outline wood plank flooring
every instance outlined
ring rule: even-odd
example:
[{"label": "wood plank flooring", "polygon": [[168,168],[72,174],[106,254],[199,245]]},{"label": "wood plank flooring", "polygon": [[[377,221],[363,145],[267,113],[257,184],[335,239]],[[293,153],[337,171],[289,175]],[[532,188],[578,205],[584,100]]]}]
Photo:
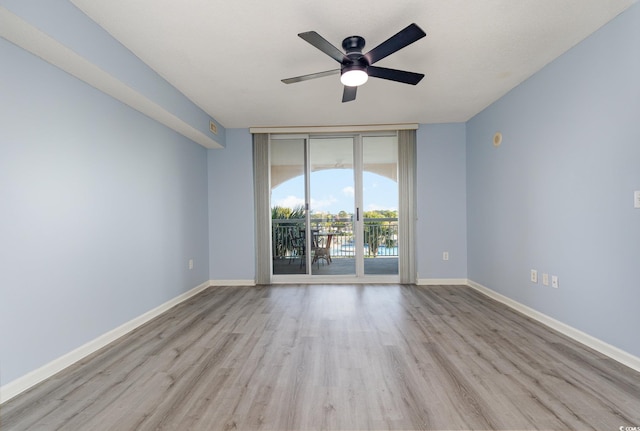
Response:
[{"label": "wood plank flooring", "polygon": [[0,430],[504,430],[618,430],[622,427],[640,427],[640,374],[521,315],[465,286],[422,287],[409,285],[302,285],[246,288],[232,287],[210,288],[86,359],[0,406]]}]

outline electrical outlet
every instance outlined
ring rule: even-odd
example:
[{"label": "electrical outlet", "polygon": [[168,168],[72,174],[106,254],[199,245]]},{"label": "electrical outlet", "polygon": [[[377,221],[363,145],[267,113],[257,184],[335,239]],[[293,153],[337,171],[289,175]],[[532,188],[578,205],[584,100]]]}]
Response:
[{"label": "electrical outlet", "polygon": [[553,288],[559,288],[559,285],[558,276],[553,275],[551,278],[551,283]]},{"label": "electrical outlet", "polygon": [[542,281],[543,285],[548,286],[549,284],[549,275],[547,273],[543,273],[542,277]]},{"label": "electrical outlet", "polygon": [[442,258],[444,261],[448,261],[449,259],[449,253],[445,251],[446,252],[443,252]]},{"label": "electrical outlet", "polygon": [[193,259],[189,259],[188,264],[189,271],[190,270],[192,270],[194,266],[194,264]]},{"label": "electrical outlet", "polygon": [[538,277],[537,270],[533,269],[532,269],[530,274],[530,278],[531,282],[536,283],[538,282]]},{"label": "electrical outlet", "polygon": [[640,190],[634,192],[634,208],[639,209],[640,209]]}]

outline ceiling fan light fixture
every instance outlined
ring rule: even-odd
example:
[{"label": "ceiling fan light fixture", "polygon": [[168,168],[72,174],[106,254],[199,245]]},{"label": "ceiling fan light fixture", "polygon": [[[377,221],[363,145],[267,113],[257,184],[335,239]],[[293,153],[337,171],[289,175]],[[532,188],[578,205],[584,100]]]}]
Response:
[{"label": "ceiling fan light fixture", "polygon": [[340,80],[343,85],[351,87],[356,87],[366,83],[368,79],[368,75],[365,70],[356,67],[356,68],[347,69],[342,72]]}]

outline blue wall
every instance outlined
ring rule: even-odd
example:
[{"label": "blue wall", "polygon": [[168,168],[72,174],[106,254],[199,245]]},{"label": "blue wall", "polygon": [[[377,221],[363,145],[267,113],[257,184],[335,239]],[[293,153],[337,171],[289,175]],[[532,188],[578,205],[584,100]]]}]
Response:
[{"label": "blue wall", "polygon": [[[640,262],[640,210],[633,208],[633,191],[640,188],[640,5],[636,4],[609,24],[562,56],[467,123],[468,278],[639,357],[640,342],[636,331],[640,328],[640,283],[638,277]],[[530,269],[557,275],[561,286],[556,289],[529,282]],[[492,147],[492,137],[497,130],[503,133],[503,144],[497,148]]]},{"label": "blue wall", "polygon": [[[207,151],[202,147],[0,38],[0,122],[0,348],[1,384],[5,384],[31,371],[208,280]],[[189,258],[195,259],[195,269],[188,270]]]},{"label": "blue wall", "polygon": [[[467,279],[466,212],[466,150],[465,124],[422,124],[417,132],[417,193],[418,197],[417,208],[418,214],[417,229],[417,268],[419,281],[450,279]],[[443,261],[443,254],[446,250],[449,254],[449,261]]]},{"label": "blue wall", "polygon": [[[156,104],[223,146],[225,145],[225,128],[182,94],[87,16],[67,0],[0,0],[0,5],[22,19],[97,66],[150,101]],[[217,125],[217,134],[213,134],[209,128],[210,120]]]},{"label": "blue wall", "polygon": [[208,151],[209,184],[209,213],[210,279],[215,280],[229,280],[241,282],[252,282],[255,278],[255,232],[254,209],[252,137],[247,129],[227,129],[226,148]]}]

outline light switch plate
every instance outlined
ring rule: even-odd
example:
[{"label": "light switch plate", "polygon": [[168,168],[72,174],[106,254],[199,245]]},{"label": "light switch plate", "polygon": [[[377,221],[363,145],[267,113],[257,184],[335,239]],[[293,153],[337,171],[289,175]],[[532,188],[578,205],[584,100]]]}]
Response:
[{"label": "light switch plate", "polygon": [[638,190],[634,192],[634,208],[640,208],[640,190]]}]

